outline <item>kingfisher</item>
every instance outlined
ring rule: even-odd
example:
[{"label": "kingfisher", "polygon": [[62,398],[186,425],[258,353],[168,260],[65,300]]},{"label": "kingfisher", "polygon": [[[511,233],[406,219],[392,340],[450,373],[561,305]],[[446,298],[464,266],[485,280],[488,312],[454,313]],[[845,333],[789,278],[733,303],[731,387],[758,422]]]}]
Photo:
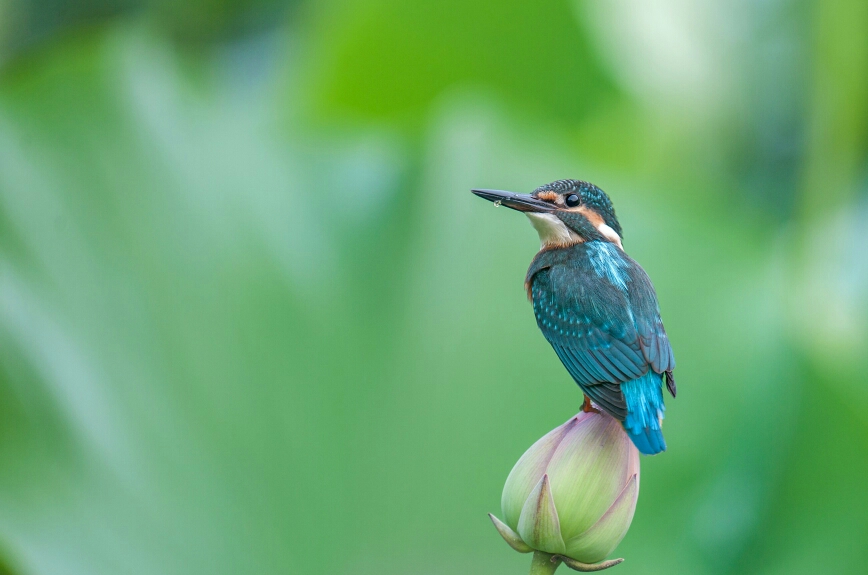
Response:
[{"label": "kingfisher", "polygon": [[674,356],[661,319],[657,296],[649,277],[642,267],[624,252],[622,229],[609,196],[598,187],[585,181],[566,179],[543,185],[529,194],[483,189],[471,190],[479,197],[524,213],[539,234],[541,248],[532,261],[526,275],[525,286],[539,328],[584,394],[583,411],[596,411],[600,408],[619,420],[640,453],[651,455],[665,451],[666,446],[661,427],[664,414],[663,385],[675,397]]}]

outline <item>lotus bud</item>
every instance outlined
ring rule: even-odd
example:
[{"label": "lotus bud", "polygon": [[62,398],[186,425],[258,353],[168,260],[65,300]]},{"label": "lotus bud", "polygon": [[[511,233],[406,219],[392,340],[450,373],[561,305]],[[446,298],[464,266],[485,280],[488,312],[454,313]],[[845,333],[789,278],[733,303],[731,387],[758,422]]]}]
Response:
[{"label": "lotus bud", "polygon": [[537,441],[518,461],[507,478],[501,502],[504,521],[490,516],[498,531],[512,548],[521,552],[535,551],[540,555],[582,571],[599,570],[617,564],[622,560],[602,562],[616,547],[624,537],[632,521],[639,492],[639,454],[618,421],[606,413],[581,412]]}]

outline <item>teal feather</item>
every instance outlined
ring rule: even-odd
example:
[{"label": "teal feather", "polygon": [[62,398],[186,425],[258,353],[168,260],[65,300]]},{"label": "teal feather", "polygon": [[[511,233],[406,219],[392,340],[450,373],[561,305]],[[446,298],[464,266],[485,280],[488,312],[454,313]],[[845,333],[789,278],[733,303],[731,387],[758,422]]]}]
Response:
[{"label": "teal feather", "polygon": [[665,410],[662,392],[663,376],[650,369],[645,375],[621,384],[620,388],[627,406],[627,416],[623,422],[623,426],[634,443],[641,452],[647,455],[652,455],[666,450],[666,445],[662,432],[661,425]]}]

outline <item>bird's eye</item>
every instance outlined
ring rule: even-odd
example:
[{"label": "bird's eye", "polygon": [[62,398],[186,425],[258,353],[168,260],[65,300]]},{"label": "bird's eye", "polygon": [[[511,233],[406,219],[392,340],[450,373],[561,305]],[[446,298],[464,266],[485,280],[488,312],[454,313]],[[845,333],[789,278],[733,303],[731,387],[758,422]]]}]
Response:
[{"label": "bird's eye", "polygon": [[565,198],[565,204],[569,207],[573,207],[577,206],[580,202],[580,199],[578,195],[574,194],[571,194]]}]

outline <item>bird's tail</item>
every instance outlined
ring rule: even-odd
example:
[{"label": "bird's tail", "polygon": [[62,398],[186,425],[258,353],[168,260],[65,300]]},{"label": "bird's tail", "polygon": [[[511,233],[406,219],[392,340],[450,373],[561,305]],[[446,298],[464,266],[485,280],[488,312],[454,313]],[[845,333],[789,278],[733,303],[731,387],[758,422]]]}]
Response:
[{"label": "bird's tail", "polygon": [[628,413],[623,425],[628,435],[640,452],[647,455],[653,455],[666,450],[666,446],[661,427],[665,409],[662,393],[663,376],[650,369],[646,374],[636,379],[620,384],[627,406]]}]

